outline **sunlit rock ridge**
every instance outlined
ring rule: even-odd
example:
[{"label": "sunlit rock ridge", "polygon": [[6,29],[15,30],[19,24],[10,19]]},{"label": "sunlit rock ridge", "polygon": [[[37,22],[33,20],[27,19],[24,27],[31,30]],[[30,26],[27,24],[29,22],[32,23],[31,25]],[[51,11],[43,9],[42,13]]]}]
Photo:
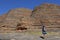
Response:
[{"label": "sunlit rock ridge", "polygon": [[51,31],[52,29],[55,30],[59,30],[56,28],[60,28],[60,6],[59,5],[44,3],[46,4],[41,4],[41,5],[36,7],[32,10],[24,8],[20,8],[12,9],[7,13],[1,16],[0,19],[0,27],[12,28],[16,28],[15,29],[19,27],[23,27],[29,29],[41,29],[41,28],[43,24],[47,29],[48,31],[50,27]]}]

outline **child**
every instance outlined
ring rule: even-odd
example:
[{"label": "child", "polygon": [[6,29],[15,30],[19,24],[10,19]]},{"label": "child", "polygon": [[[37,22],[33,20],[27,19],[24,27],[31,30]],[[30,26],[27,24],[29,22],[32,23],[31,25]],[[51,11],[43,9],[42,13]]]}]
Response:
[{"label": "child", "polygon": [[43,36],[40,37],[43,39],[44,39],[46,34],[47,34],[45,28],[45,26],[42,26],[42,32]]}]

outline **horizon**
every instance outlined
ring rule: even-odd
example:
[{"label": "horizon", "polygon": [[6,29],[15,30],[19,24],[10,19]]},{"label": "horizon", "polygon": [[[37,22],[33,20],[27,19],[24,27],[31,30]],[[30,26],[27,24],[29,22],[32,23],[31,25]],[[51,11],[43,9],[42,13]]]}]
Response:
[{"label": "horizon", "polygon": [[2,15],[8,12],[9,10],[17,8],[25,8],[33,10],[34,8],[35,7],[40,5],[44,3],[54,4],[59,5],[60,5],[60,0],[29,0],[31,1],[27,0],[0,0],[0,15]]}]

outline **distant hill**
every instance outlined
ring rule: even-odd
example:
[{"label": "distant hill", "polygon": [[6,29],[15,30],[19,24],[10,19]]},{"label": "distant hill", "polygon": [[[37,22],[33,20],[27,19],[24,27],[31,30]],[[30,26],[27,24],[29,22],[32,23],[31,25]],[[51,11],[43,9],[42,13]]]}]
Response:
[{"label": "distant hill", "polygon": [[30,10],[25,8],[18,8],[10,10],[7,14],[2,15],[0,18],[0,27],[5,27],[12,28],[16,28],[14,29],[21,27],[29,29],[39,29],[43,26],[42,25],[46,26],[46,27],[48,31],[50,27],[50,30],[57,30],[57,28],[60,28],[60,6],[53,4],[45,4],[47,3],[43,4],[34,8],[34,10]]}]

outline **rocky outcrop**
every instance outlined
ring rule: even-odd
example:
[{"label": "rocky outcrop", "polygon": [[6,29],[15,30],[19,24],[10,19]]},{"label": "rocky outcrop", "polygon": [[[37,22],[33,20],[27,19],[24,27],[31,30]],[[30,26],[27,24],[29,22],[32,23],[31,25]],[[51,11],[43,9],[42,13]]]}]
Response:
[{"label": "rocky outcrop", "polygon": [[21,9],[17,8],[18,9],[13,9],[9,11],[7,16],[4,20],[3,25],[6,25],[4,26],[9,27],[16,28],[19,23],[20,25],[20,26],[24,24],[23,20],[24,22],[27,18],[28,20],[28,18],[31,14],[31,10],[22,8]]},{"label": "rocky outcrop", "polygon": [[52,4],[44,4],[35,8],[32,14],[33,17],[40,20],[40,22],[42,22],[46,27],[50,26],[48,27],[60,27],[60,6],[59,6]]},{"label": "rocky outcrop", "polygon": [[[57,28],[60,28],[60,6],[52,4],[42,4],[41,6],[37,6],[32,12],[34,12],[30,15],[36,19],[39,19],[35,21],[35,23],[42,24],[44,25],[48,28],[52,28],[52,30],[54,30]],[[39,20],[39,21],[38,22],[38,20]],[[39,22],[40,22],[41,23],[39,23]],[[55,29],[53,29],[53,28],[54,28]]]},{"label": "rocky outcrop", "polygon": [[16,28],[19,28],[17,27],[22,28],[28,28],[29,30],[29,28],[33,29],[31,28],[35,29],[39,29],[43,26],[41,25],[44,25],[48,28],[60,28],[60,6],[59,6],[52,4],[42,4],[42,5],[35,7],[33,11],[28,9],[23,8],[19,8],[13,9],[9,11],[6,17],[4,17],[4,15],[2,20],[4,20],[1,26],[2,27]]}]

